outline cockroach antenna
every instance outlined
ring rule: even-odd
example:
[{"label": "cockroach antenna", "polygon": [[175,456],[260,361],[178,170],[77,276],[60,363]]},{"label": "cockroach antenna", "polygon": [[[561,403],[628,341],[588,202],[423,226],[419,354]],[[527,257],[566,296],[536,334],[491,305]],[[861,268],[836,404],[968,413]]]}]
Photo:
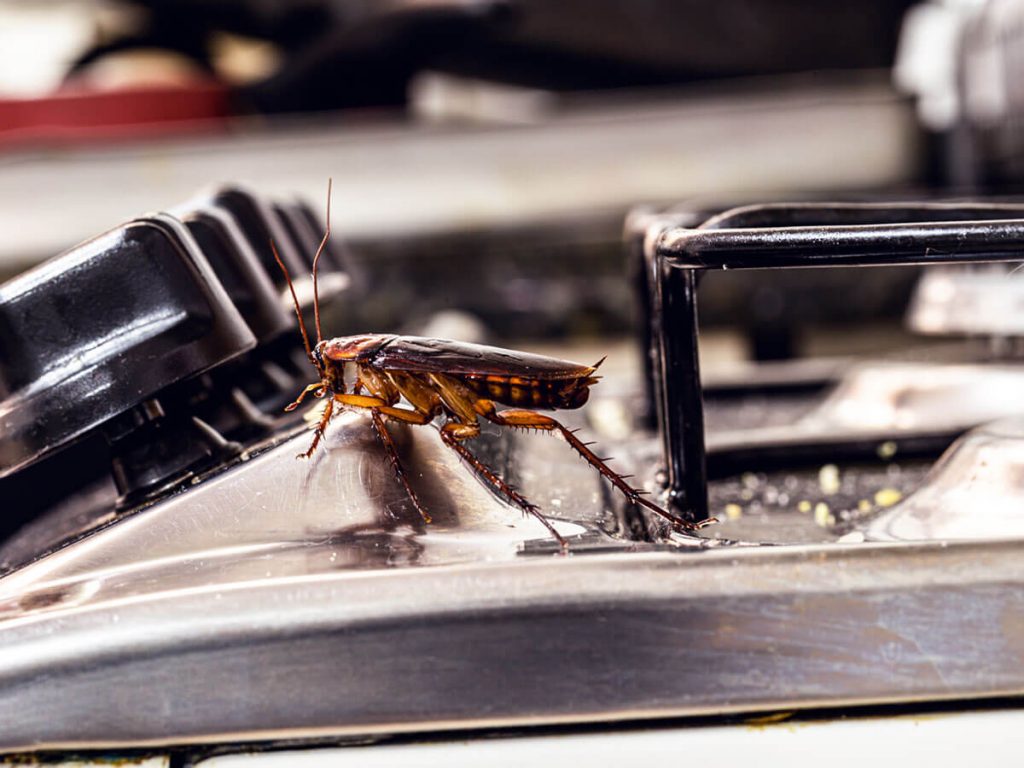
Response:
[{"label": "cockroach antenna", "polygon": [[[270,245],[273,255],[284,275],[293,300],[293,304],[298,321],[306,352],[311,363],[316,367],[315,359],[313,355],[301,310],[290,274],[286,266],[280,256],[272,239],[270,239]],[[315,275],[315,261],[314,263],[314,277]]]},{"label": "cockroach antenna", "polygon": [[312,273],[314,300],[314,314],[318,345],[322,339],[318,290],[318,262],[330,237],[331,231],[331,208],[332,186],[332,178],[328,178],[328,182],[326,212],[326,227],[324,235],[315,254],[312,264]]}]

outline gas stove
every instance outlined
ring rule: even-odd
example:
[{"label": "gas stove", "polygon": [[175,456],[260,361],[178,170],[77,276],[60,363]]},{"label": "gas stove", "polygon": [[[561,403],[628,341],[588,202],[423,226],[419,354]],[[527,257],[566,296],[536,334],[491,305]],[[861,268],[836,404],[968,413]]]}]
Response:
[{"label": "gas stove", "polygon": [[[566,412],[565,421],[594,435],[619,470],[693,520],[719,519],[695,535],[678,534],[620,499],[559,440],[490,428],[474,443],[479,456],[543,510],[571,546],[566,557],[540,524],[496,496],[441,442],[434,426],[389,428],[433,523],[422,523],[363,416],[347,412],[333,421],[320,454],[300,462],[317,409],[285,413],[282,408],[312,379],[270,240],[294,275],[305,274],[323,226],[311,206],[230,184],[118,227],[0,287],[0,415],[5,537],[0,551],[0,749],[101,748],[318,738],[983,698],[1024,693],[1024,641],[1016,631],[1024,573],[1020,516],[1016,511],[1024,430],[1018,393],[1023,376],[1000,312],[972,312],[970,332],[987,336],[923,354],[753,366],[730,378],[700,377],[697,282],[709,270],[837,269],[877,265],[984,264],[1024,260],[1024,206],[1008,203],[808,203],[634,211],[627,219],[625,245],[643,318],[639,344],[621,350],[586,410]],[[920,330],[962,330],[955,301],[989,280],[979,307],[1007,306],[1016,281],[974,268],[929,275],[912,304],[911,323]],[[321,273],[326,328],[339,335],[361,329],[359,307],[374,303],[373,263],[357,259],[335,238]],[[295,286],[304,314],[311,312],[312,286],[304,279]]]}]

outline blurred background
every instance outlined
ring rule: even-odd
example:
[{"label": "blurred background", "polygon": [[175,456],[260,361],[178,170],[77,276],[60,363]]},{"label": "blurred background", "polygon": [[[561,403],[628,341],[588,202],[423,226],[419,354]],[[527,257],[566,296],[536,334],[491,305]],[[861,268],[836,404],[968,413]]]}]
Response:
[{"label": "blurred background", "polygon": [[[322,211],[327,177],[334,177],[334,227],[372,282],[371,298],[352,307],[352,327],[509,340],[563,337],[608,339],[631,332],[635,312],[622,254],[622,224],[630,209],[684,204],[716,211],[739,203],[829,198],[853,200],[1012,192],[1019,172],[1019,89],[1011,75],[1019,55],[1020,2],[874,0],[725,0],[719,3],[602,0],[570,1],[154,0],[73,2],[0,0],[0,276],[7,277],[143,212],[168,208],[215,184],[242,183],[269,196],[299,194]],[[730,357],[766,359],[900,343],[901,318],[916,274],[899,268],[850,275],[843,271],[709,278],[702,290],[703,327],[732,329],[718,349]],[[844,286],[844,301],[823,298],[822,287]]]},{"label": "blurred background", "polygon": [[[842,259],[885,222],[904,255],[980,253],[1008,260],[1020,253],[1024,142],[1024,0],[77,0],[0,0],[0,282],[87,241],[62,261],[0,285],[0,573],[16,570],[0,609],[90,617],[110,597],[112,627],[125,595],[153,602],[162,618],[174,588],[191,600],[194,584],[275,584],[284,621],[306,610],[293,573],[321,577],[345,571],[550,554],[547,532],[518,528],[519,512],[500,508],[437,440],[400,430],[433,499],[436,525],[394,514],[407,500],[372,439],[337,441],[329,468],[292,461],[306,414],[283,409],[311,379],[286,284],[268,245],[274,240],[297,278],[299,315],[312,316],[311,264],[333,178],[333,238],[320,267],[325,336],[391,332],[491,343],[589,363],[608,355],[589,405],[565,417],[614,449],[615,467],[649,490],[670,486],[680,512],[720,519],[707,533],[733,542],[819,545],[851,541],[1021,538],[1024,421],[968,436],[951,459],[936,460],[964,432],[998,417],[1020,416],[1024,371],[1024,273],[1018,264],[925,273],[916,268],[721,270],[701,274],[699,367],[687,302],[694,284],[667,277],[652,299],[643,239],[670,238],[674,227],[760,228],[775,248],[800,217],[822,227],[797,244],[818,260],[831,244]],[[569,701],[556,717],[627,686],[606,681],[662,679],[661,644],[680,652],[679,706],[694,713],[694,681],[707,681],[708,701],[737,703],[732,679],[778,707],[822,705],[827,682],[840,703],[990,697],[1022,690],[1016,622],[1020,575],[985,550],[947,550],[951,559],[833,561],[801,577],[787,554],[736,548],[757,558],[747,576],[709,579],[695,614],[665,612],[661,588],[651,590],[651,621],[623,611],[630,638],[643,626],[639,653],[611,641],[599,653],[555,652],[557,684],[523,697],[530,724],[540,722],[536,701]],[[174,707],[203,735],[249,733],[234,715],[251,711],[256,731],[264,710],[236,706],[260,688],[202,683],[176,696],[173,673],[115,690],[106,722],[70,712],[95,710],[96,692],[72,701],[60,670],[95,672],[91,657],[66,644],[68,664],[41,655],[47,686],[3,688],[20,662],[56,646],[16,634],[0,686],[35,746],[44,711],[52,743],[108,743],[107,723],[143,724],[143,744],[160,743]],[[578,533],[571,543],[596,554],[663,542],[656,522],[600,493],[599,477],[562,444],[493,427],[476,442],[497,473]],[[429,677],[437,669],[473,681],[467,700],[514,701],[518,689],[466,662],[416,650],[428,662],[419,700],[401,665],[393,667],[397,703],[429,701],[429,719],[465,698]],[[291,690],[293,649],[283,642],[279,668],[257,657],[301,717],[278,722],[318,727],[319,697]],[[354,700],[330,671],[316,682],[362,717],[391,689],[374,681]],[[234,620],[242,643],[278,635],[215,602],[195,609]],[[488,648],[461,615],[444,653]],[[660,713],[671,699],[643,692],[614,712]],[[139,612],[140,642],[165,659],[165,640]],[[199,638],[214,672],[224,665],[197,623],[174,637]],[[596,664],[597,697],[562,672]],[[789,585],[821,587],[812,617]],[[749,579],[752,622],[732,641]],[[878,592],[850,588],[853,571],[877,579]],[[524,612],[523,637],[551,626]],[[489,669],[515,669],[504,657],[480,656]],[[147,697],[141,715],[124,689]],[[519,595],[515,565],[506,591]],[[197,691],[212,709],[191,708]],[[193,659],[188,638],[176,659]],[[892,252],[868,242],[867,256]]]},{"label": "blurred background", "polygon": [[[369,279],[367,301],[352,298],[346,328],[519,341],[569,337],[598,339],[598,346],[633,332],[636,311],[623,260],[622,224],[631,209],[687,206],[712,212],[747,202],[913,199],[1013,193],[1020,173],[1020,90],[1012,76],[1020,56],[1021,3],[1010,0],[837,0],[727,0],[723,3],[623,2],[272,0],[0,1],[0,276],[7,277],[143,212],[168,209],[218,183],[246,184],[266,197],[298,195],[322,212],[328,176],[334,177],[335,229]],[[707,280],[701,290],[701,327],[728,331],[706,349],[734,359],[872,350],[905,343],[901,319],[917,274],[907,269],[749,274]],[[828,297],[837,286],[846,292],[840,303]]]}]

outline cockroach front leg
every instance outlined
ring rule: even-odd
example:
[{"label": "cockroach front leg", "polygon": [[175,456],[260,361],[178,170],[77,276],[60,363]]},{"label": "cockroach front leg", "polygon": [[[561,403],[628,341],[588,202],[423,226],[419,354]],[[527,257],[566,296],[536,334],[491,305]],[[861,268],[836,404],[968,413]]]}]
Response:
[{"label": "cockroach front leg", "polygon": [[308,459],[312,456],[325,432],[330,419],[333,413],[333,401],[328,399],[319,423],[314,431],[314,438],[308,450],[304,453],[297,454],[297,458],[304,458]]},{"label": "cockroach front leg", "polygon": [[529,410],[508,410],[498,413],[491,404],[490,408],[484,407],[482,415],[493,422],[498,424],[516,428],[541,430],[558,433],[589,463],[594,467],[618,489],[630,502],[642,505],[667,520],[677,531],[691,532],[700,529],[710,521],[699,524],[694,524],[675,515],[642,496],[640,491],[628,484],[624,478],[613,470],[570,430],[553,418]]},{"label": "cockroach front leg", "polygon": [[531,515],[541,522],[558,543],[563,554],[568,553],[568,543],[540,511],[539,507],[533,504],[511,487],[496,473],[481,461],[463,445],[461,441],[478,436],[480,432],[479,424],[463,424],[450,421],[441,428],[441,437],[444,442],[464,459],[503,496],[510,500],[522,509],[525,514]]}]

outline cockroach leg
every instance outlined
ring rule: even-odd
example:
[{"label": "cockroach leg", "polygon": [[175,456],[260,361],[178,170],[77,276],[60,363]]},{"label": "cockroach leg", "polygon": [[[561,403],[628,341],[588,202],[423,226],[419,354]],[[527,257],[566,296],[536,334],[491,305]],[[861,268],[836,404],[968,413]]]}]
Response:
[{"label": "cockroach leg", "polygon": [[390,406],[383,400],[372,396],[348,394],[336,394],[333,399],[338,402],[351,408],[360,409],[376,412],[394,419],[415,425],[425,425],[431,422],[434,416],[417,411]]},{"label": "cockroach leg", "polygon": [[589,463],[614,485],[630,502],[642,505],[667,520],[677,530],[691,532],[699,529],[710,521],[698,525],[682,519],[642,496],[640,490],[634,488],[612,469],[570,430],[553,418],[529,410],[508,410],[498,413],[491,404],[491,408],[484,408],[482,415],[494,423],[515,428],[544,430],[550,432],[557,432]]},{"label": "cockroach leg", "polygon": [[316,397],[323,397],[325,389],[323,382],[317,382],[307,386],[292,403],[285,407],[285,412],[291,412],[299,406],[307,395],[311,392],[317,392]]},{"label": "cockroach leg", "polygon": [[481,461],[462,444],[461,440],[477,436],[480,431],[479,425],[450,422],[442,427],[440,432],[443,442],[458,453],[465,460],[504,497],[510,500],[522,509],[525,514],[531,515],[541,522],[552,536],[559,543],[561,554],[567,554],[569,549],[567,542],[541,512],[539,508],[530,502],[509,485],[496,473]]},{"label": "cockroach leg", "polygon": [[304,458],[308,459],[312,456],[324,434],[333,412],[334,405],[332,400],[328,400],[324,408],[323,414],[318,425],[314,431],[314,435],[313,440],[308,450],[304,453],[297,454],[297,458]]},{"label": "cockroach leg", "polygon": [[432,416],[412,410],[390,406],[380,398],[366,395],[352,394],[335,394],[332,400],[350,408],[368,411],[378,437],[383,445],[395,472],[424,522],[431,523],[431,517],[422,504],[410,483],[403,467],[396,447],[384,424],[383,416],[414,425],[423,425],[431,422]]},{"label": "cockroach leg", "polygon": [[356,408],[376,408],[385,407],[389,405],[385,400],[371,395],[351,394],[334,394],[333,399],[344,405]]},{"label": "cockroach leg", "polygon": [[400,461],[397,449],[392,438],[387,430],[382,417],[377,409],[370,409],[370,414],[374,428],[391,462],[396,475],[402,483],[409,497],[425,523],[431,523],[431,517],[423,506],[411,485]]}]

